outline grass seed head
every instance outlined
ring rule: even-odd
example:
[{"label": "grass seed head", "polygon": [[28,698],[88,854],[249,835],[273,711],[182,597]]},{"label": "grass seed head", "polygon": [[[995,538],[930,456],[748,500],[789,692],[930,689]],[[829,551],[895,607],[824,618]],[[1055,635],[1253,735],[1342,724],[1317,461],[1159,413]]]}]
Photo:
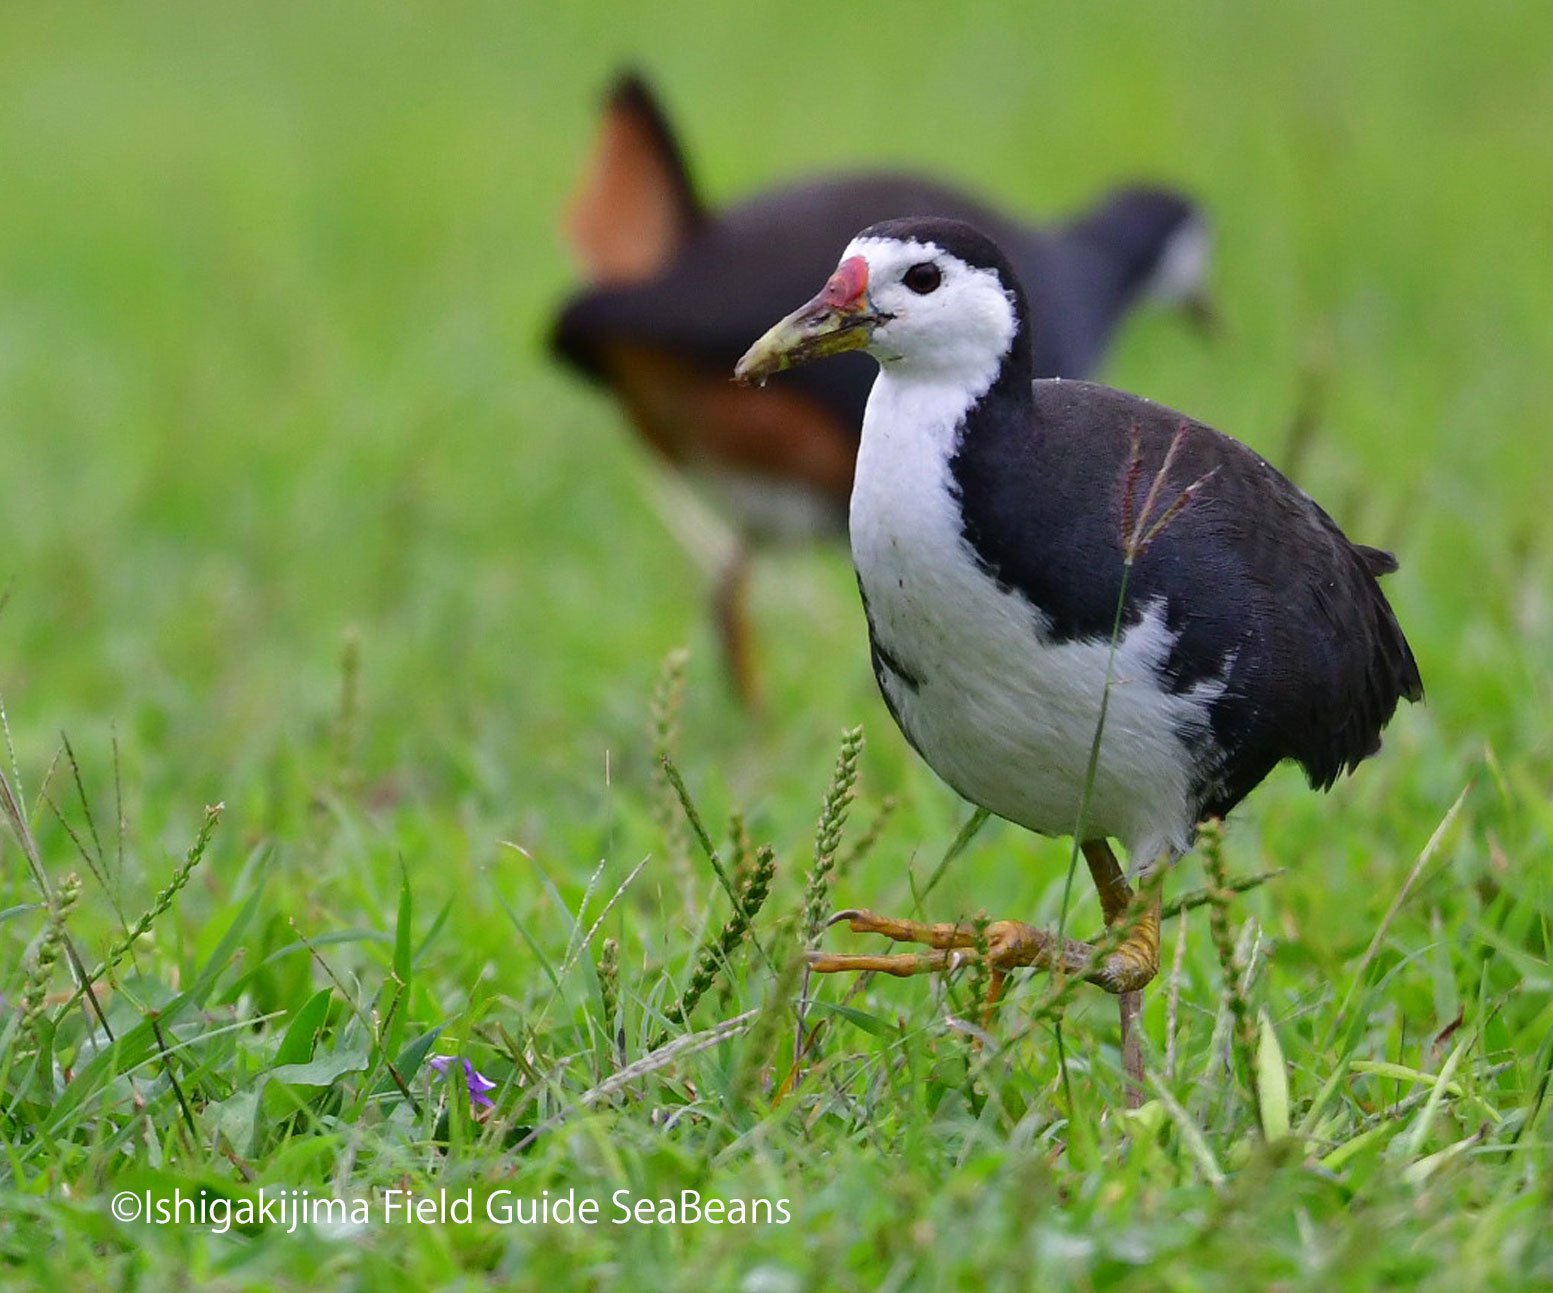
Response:
[{"label": "grass seed head", "polygon": [[864,740],[862,727],[858,726],[845,730],[830,782],[824,797],[816,832],[813,864],[805,888],[803,938],[805,945],[812,944],[824,926],[827,912],[829,884],[846,820],[856,791],[857,765]]}]

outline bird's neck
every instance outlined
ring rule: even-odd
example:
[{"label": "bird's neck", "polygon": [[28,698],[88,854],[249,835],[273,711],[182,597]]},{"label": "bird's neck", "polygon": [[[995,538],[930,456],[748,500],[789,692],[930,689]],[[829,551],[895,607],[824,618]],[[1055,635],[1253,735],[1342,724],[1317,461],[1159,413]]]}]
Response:
[{"label": "bird's neck", "polygon": [[[974,355],[949,367],[938,354],[919,361],[906,357],[883,360],[864,413],[859,471],[867,469],[871,440],[876,451],[886,449],[892,454],[910,454],[945,462],[952,456],[969,421],[990,410],[1011,410],[1032,406],[1033,365],[1027,329],[1020,319],[1005,353],[984,355],[979,363]],[[1014,417],[1013,425],[1026,425],[1030,419]]]},{"label": "bird's neck", "polygon": [[[957,494],[951,464],[968,434],[980,435],[988,422],[1030,428],[1034,417],[1018,415],[1017,407],[1031,407],[1031,366],[1021,332],[1022,360],[1000,355],[981,371],[931,369],[901,360],[882,365],[866,406],[850,510],[854,555],[861,569],[880,542],[895,548],[951,541],[959,531]],[[1002,414],[1005,406],[1014,410],[1011,418]]]}]

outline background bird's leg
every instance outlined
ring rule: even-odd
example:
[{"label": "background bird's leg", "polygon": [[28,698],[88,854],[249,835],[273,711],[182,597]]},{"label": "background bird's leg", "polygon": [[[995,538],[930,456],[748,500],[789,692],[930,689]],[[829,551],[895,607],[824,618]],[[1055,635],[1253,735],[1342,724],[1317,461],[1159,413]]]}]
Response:
[{"label": "background bird's leg", "polygon": [[750,571],[750,556],[747,548],[741,541],[733,552],[718,579],[713,596],[714,613],[726,674],[736,695],[747,709],[754,711],[761,708],[760,690],[746,605]]},{"label": "background bird's leg", "polygon": [[[1108,927],[1128,914],[1134,895],[1108,842],[1103,839],[1083,842],[1082,849],[1100,898],[1104,920]],[[1145,1090],[1141,1038],[1137,1021],[1142,1008],[1142,989],[1138,988],[1118,994],[1123,1069],[1127,1079],[1126,1098],[1129,1109],[1141,1106]],[[1136,961],[1149,979],[1158,970],[1159,900],[1156,892],[1150,909],[1140,918],[1138,928],[1119,946],[1115,955]]]}]

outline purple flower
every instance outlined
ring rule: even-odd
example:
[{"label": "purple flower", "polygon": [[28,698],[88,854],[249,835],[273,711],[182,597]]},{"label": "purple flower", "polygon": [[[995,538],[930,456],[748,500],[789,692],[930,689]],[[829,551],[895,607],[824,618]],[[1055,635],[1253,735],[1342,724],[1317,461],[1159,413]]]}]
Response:
[{"label": "purple flower", "polygon": [[[493,1107],[493,1102],[487,1093],[495,1089],[497,1084],[476,1070],[470,1060],[466,1058],[462,1060],[466,1084],[472,1109],[488,1109]],[[429,1065],[440,1074],[445,1075],[448,1067],[457,1057],[437,1055],[430,1058]]]}]

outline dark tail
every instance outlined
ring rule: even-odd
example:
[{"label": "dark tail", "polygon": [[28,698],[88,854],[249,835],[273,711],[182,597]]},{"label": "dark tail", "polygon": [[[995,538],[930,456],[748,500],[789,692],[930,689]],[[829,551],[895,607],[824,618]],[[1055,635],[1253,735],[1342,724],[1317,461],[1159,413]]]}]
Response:
[{"label": "dark tail", "polygon": [[596,285],[644,281],[664,268],[707,214],[696,192],[680,146],[659,103],[639,73],[622,72],[609,91],[592,154],[567,209],[563,231],[590,279]]},{"label": "dark tail", "polygon": [[661,105],[642,75],[633,68],[619,73],[606,98],[608,112],[627,114],[636,120],[651,141],[663,177],[672,193],[679,218],[687,228],[701,223],[706,218],[706,209],[696,191],[681,145]]},{"label": "dark tail", "polygon": [[1423,683],[1416,659],[1392,608],[1374,577],[1398,570],[1397,560],[1391,553],[1357,544],[1354,549],[1367,574],[1370,619],[1368,656],[1362,682],[1350,695],[1346,719],[1332,734],[1322,758],[1304,763],[1311,785],[1326,790],[1342,772],[1350,772],[1363,760],[1381,749],[1381,730],[1390,722],[1399,701],[1418,702],[1424,698]]}]

